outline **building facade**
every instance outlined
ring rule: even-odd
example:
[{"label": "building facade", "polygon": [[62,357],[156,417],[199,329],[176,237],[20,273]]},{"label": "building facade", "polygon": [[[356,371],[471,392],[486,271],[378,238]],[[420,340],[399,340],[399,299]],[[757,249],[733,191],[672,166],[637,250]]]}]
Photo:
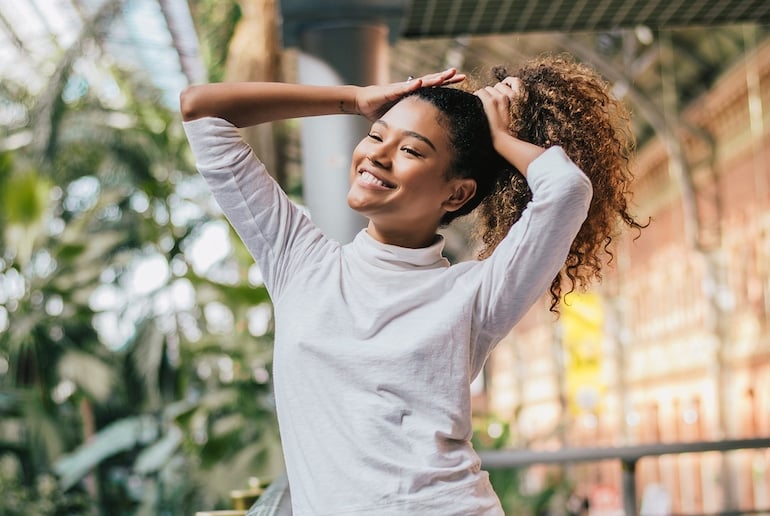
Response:
[{"label": "building facade", "polygon": [[[567,298],[558,321],[541,306],[534,308],[492,355],[486,371],[482,410],[510,423],[515,445],[551,450],[563,446],[609,446],[770,436],[770,41],[765,41],[721,77],[710,91],[680,112],[680,135],[686,163],[684,170],[669,159],[665,142],[655,139],[640,148],[632,168],[636,177],[634,213],[651,224],[639,234],[627,233],[618,241],[614,259],[601,284],[593,291]],[[727,506],[745,508],[770,508],[770,450],[666,456],[640,460],[637,470],[637,491],[642,498],[654,488],[666,493],[673,512],[693,513],[717,511]],[[578,490],[587,494],[620,490],[620,463],[570,465],[568,475]],[[545,479],[544,468],[533,468],[534,483]]]}]

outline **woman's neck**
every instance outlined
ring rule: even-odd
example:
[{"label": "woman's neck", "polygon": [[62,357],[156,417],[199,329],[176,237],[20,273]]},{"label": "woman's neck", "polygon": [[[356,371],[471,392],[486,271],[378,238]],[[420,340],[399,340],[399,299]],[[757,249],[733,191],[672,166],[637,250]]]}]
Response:
[{"label": "woman's neck", "polygon": [[378,227],[370,219],[367,229],[367,233],[376,240],[384,244],[415,249],[428,247],[435,243],[436,239],[436,229],[418,231],[412,230],[408,231],[391,229]]}]

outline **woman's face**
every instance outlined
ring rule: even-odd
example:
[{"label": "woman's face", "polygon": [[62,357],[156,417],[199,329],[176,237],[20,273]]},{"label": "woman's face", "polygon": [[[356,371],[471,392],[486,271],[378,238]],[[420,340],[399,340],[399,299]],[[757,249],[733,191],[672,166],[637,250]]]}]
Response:
[{"label": "woman's face", "polygon": [[350,207],[368,218],[376,228],[389,232],[398,231],[429,232],[432,236],[447,208],[445,202],[453,195],[453,180],[447,177],[453,154],[448,133],[442,126],[440,112],[430,103],[416,97],[408,97],[395,105],[379,120],[374,122],[369,133],[357,146],[353,152],[350,179],[351,184],[347,199]]}]

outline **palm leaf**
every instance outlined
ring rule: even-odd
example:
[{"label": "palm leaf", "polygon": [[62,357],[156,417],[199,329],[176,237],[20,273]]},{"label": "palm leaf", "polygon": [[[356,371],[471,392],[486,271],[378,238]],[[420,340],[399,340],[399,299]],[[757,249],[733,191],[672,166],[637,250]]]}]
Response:
[{"label": "palm leaf", "polygon": [[58,370],[61,378],[71,380],[96,401],[105,401],[109,396],[116,380],[114,371],[111,365],[107,364],[92,354],[72,350],[68,350],[58,362]]},{"label": "palm leaf", "polygon": [[134,463],[134,471],[143,475],[148,475],[156,472],[166,465],[182,443],[183,437],[182,431],[177,426],[171,426],[163,437],[140,452]]},{"label": "palm leaf", "polygon": [[154,441],[158,437],[159,431],[157,419],[152,416],[145,415],[125,418],[109,424],[94,435],[89,442],[79,447],[72,452],[61,457],[55,462],[52,469],[58,475],[60,487],[64,490],[69,489],[90,471],[107,458],[117,454]]}]

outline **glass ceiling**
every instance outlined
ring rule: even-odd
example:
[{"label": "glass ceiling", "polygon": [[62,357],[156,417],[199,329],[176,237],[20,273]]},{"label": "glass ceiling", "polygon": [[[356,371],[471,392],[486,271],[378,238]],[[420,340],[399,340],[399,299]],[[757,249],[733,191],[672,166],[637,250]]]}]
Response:
[{"label": "glass ceiling", "polygon": [[[80,57],[74,61],[75,76],[85,80],[91,88],[115,88],[105,71],[113,62],[124,69],[140,70],[162,93],[163,102],[172,109],[178,108],[178,94],[188,83],[206,81],[206,73],[200,56],[197,37],[186,0],[0,0],[0,78],[3,90],[18,84],[33,95],[43,91],[61,59],[70,50]],[[405,30],[404,37],[394,46],[392,54],[392,73],[396,78],[441,67],[449,57],[461,45],[466,68],[490,69],[485,60],[473,60],[476,55],[499,61],[501,57],[518,56],[530,42],[545,40],[535,53],[562,48],[555,42],[554,33],[528,36],[514,33],[493,37],[460,38],[451,36],[430,40]],[[746,26],[733,25],[675,31],[670,42],[677,57],[677,84],[684,104],[708,87],[721,70],[735,62],[743,52],[752,47],[751,41],[765,37],[769,28],[760,24],[748,39]],[[628,45],[620,33],[610,32],[597,35],[583,33],[570,35],[570,41],[583,41],[600,52],[607,46],[615,56],[604,56],[618,69],[640,70],[629,78],[651,98],[658,98],[660,49],[654,45],[635,43],[631,62],[618,62],[616,57],[629,55]],[[768,15],[770,2],[753,0],[731,0],[719,13],[735,22],[747,13]],[[467,0],[431,0],[427,4],[437,6],[432,12],[435,17],[441,12],[440,6],[454,5],[458,14],[474,3]],[[21,122],[17,113],[14,119],[14,106],[0,104],[0,123],[7,127],[17,127]],[[476,19],[494,6],[499,10],[510,4],[512,0],[491,0],[475,4]],[[414,0],[406,21],[407,27],[425,14],[417,8],[427,0]],[[638,5],[641,0],[601,0],[608,5]],[[110,23],[99,24],[92,21],[101,12],[108,12]],[[693,12],[710,12],[699,8]],[[708,0],[697,0],[706,6]]]}]

